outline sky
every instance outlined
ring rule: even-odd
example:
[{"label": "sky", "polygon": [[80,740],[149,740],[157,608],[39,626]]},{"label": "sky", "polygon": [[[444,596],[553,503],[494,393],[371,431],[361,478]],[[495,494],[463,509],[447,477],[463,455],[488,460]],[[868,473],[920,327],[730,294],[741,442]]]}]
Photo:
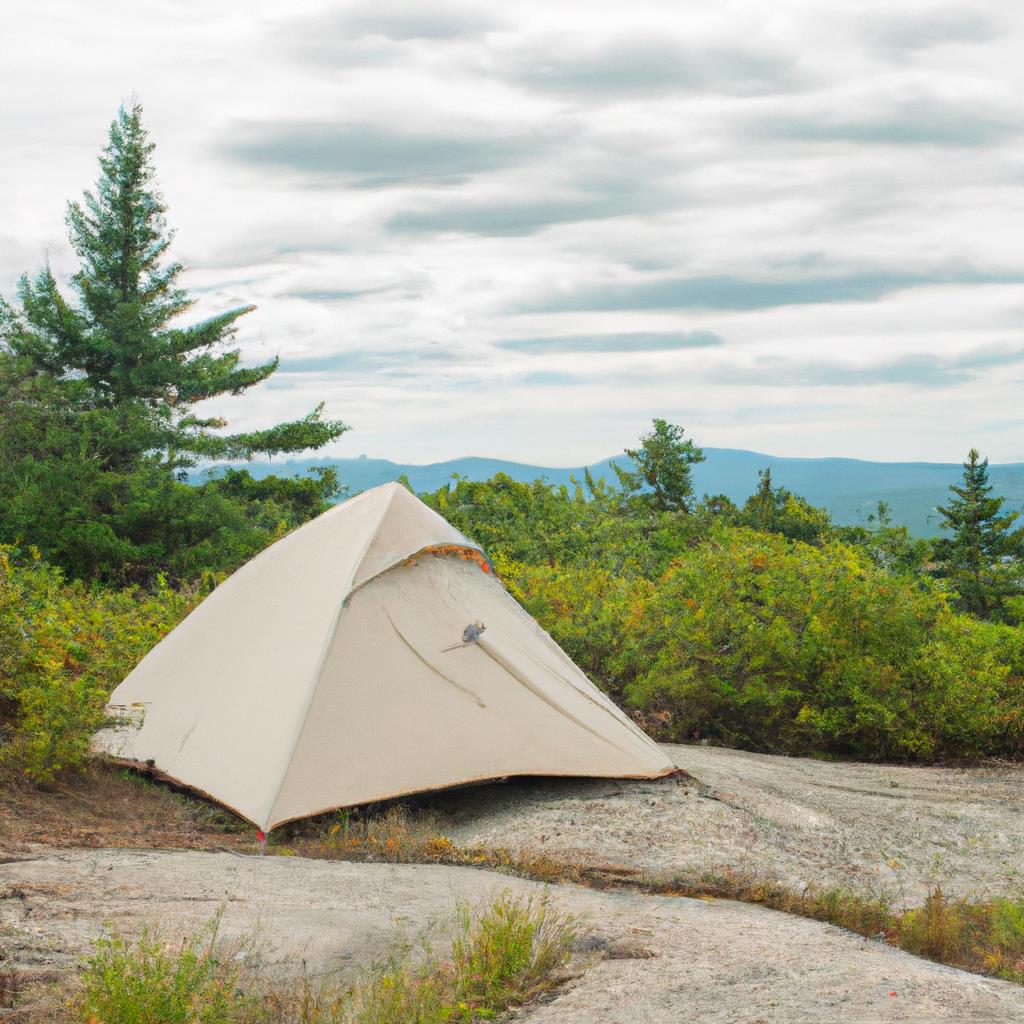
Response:
[{"label": "sky", "polygon": [[255,302],[236,339],[248,361],[281,356],[279,373],[246,396],[207,403],[242,430],[304,415],[319,403],[353,428],[328,450],[418,463],[478,454],[555,466],[593,462],[634,443],[655,415],[683,425],[699,444],[788,455],[959,462],[972,444],[998,462],[1024,461],[1024,60],[1024,7],[982,0],[953,4],[859,0],[744,2],[410,2],[195,0],[38,0],[6,11],[0,46],[0,293],[10,296],[19,274],[49,261],[61,275],[75,270],[64,226],[64,205],[96,181],[96,159],[120,102],[141,99],[186,286],[197,296],[196,317]]}]

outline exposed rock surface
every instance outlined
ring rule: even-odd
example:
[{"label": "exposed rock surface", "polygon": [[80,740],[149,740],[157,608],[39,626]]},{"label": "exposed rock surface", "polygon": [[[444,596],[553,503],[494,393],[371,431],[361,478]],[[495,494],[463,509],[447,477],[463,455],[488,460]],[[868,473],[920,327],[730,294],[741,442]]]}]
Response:
[{"label": "exposed rock surface", "polygon": [[[829,926],[741,904],[599,892],[558,885],[550,889],[561,908],[585,916],[585,929],[618,950],[641,947],[645,956],[593,961],[550,1002],[521,1011],[520,1018],[539,1024],[687,1024],[698,1021],[737,1024],[863,1024],[896,1021],[1004,1024],[1024,1018],[1024,988],[932,964]],[[196,930],[223,906],[222,934],[232,936],[255,930],[268,962],[305,963],[311,973],[341,971],[382,954],[398,936],[410,937],[446,918],[457,899],[480,901],[500,889],[540,894],[541,885],[468,868],[355,864],[217,853],[120,850],[40,851],[33,860],[0,864],[0,932],[16,965],[38,969],[67,966],[107,922],[127,931],[156,925],[167,934]]]},{"label": "exposed rock surface", "polygon": [[458,843],[542,849],[552,856],[588,863],[613,862],[661,875],[727,868],[777,879],[795,885],[841,886],[868,896],[886,892],[895,904],[919,905],[936,881],[951,895],[986,897],[1024,893],[1024,765],[961,768],[902,767],[779,757],[709,747],[666,746],[675,762],[700,780],[667,780],[650,783],[568,780],[525,780],[453,793],[434,803],[455,824],[449,835]]}]

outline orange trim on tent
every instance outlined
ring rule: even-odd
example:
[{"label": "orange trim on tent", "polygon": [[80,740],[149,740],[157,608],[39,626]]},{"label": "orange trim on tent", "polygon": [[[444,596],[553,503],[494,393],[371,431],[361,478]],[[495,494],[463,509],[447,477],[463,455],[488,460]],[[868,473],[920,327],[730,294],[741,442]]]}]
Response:
[{"label": "orange trim on tent", "polygon": [[476,562],[483,572],[489,574],[493,571],[485,555],[477,549],[455,544],[432,545],[420,550],[414,555],[406,559],[400,564],[405,565],[413,565],[422,557],[426,555],[445,556],[454,556],[462,560]]}]

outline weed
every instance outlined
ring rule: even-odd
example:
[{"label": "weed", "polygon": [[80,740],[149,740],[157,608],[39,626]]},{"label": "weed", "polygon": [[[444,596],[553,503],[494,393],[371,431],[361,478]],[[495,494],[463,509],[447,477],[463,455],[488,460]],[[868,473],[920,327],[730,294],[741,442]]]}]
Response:
[{"label": "weed", "polygon": [[[24,987],[19,973],[11,969],[0,969],[0,1010],[12,1009],[17,1006]],[[0,948],[0,961],[4,960],[3,951]]]},{"label": "weed", "polygon": [[948,902],[940,886],[936,886],[927,896],[924,907],[906,912],[900,920],[898,934],[899,943],[902,948],[941,962],[958,962],[962,957],[968,942],[968,921],[966,915],[955,905]]},{"label": "weed", "polygon": [[245,998],[239,994],[239,965],[219,957],[216,945],[219,914],[199,935],[176,946],[165,943],[158,937],[145,932],[137,940],[129,941],[116,935],[102,937],[96,942],[94,954],[86,961],[81,991],[75,1003],[79,1019],[88,1024],[229,1024],[238,1020]]},{"label": "weed", "polygon": [[311,982],[307,977],[285,984],[268,984],[246,961],[217,946],[218,917],[196,937],[173,946],[146,932],[133,942],[114,935],[97,940],[95,953],[86,962],[80,988],[69,1004],[78,1024],[388,1024],[463,1024],[492,1019],[512,1006],[527,1001],[558,981],[558,972],[570,959],[576,938],[573,920],[557,911],[546,898],[521,900],[503,892],[477,911],[461,905],[456,910],[449,955],[441,956],[428,947],[417,953],[403,946],[381,963],[363,970],[348,986]]},{"label": "weed", "polygon": [[936,960],[1024,984],[1024,900],[1002,898],[976,903],[948,900],[937,885],[929,894],[924,907],[904,913],[897,930],[896,941],[902,949]]},{"label": "weed", "polygon": [[458,1002],[476,1010],[497,1010],[535,994],[559,967],[569,959],[576,935],[572,922],[555,911],[546,899],[517,900],[503,893],[483,913],[475,918],[467,907],[460,908],[458,933],[453,943],[452,952]]}]

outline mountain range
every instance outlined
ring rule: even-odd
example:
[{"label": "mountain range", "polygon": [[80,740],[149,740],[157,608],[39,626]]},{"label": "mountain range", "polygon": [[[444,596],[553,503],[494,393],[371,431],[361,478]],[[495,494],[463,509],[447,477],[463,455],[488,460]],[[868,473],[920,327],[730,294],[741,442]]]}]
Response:
[{"label": "mountain range", "polygon": [[[915,536],[930,536],[940,532],[935,507],[949,500],[949,486],[961,479],[962,467],[956,463],[878,462],[841,458],[789,458],[738,449],[704,448],[706,460],[693,468],[695,494],[723,494],[740,504],[757,488],[759,470],[770,467],[774,482],[829,510],[835,522],[842,524],[862,524],[881,500],[890,506],[893,523],[907,526]],[[416,492],[435,490],[457,474],[473,480],[485,480],[500,472],[525,483],[543,477],[553,484],[569,484],[572,478],[581,479],[587,467],[595,478],[616,479],[610,463],[629,463],[626,455],[613,456],[586,467],[555,468],[481,457],[467,457],[423,465],[399,463],[365,456],[353,458],[317,458],[240,464],[258,478],[273,474],[287,476],[302,475],[314,466],[333,465],[350,495],[406,475]],[[1024,463],[991,465],[990,478],[995,494],[1007,497],[1007,508],[1024,508]]]}]

